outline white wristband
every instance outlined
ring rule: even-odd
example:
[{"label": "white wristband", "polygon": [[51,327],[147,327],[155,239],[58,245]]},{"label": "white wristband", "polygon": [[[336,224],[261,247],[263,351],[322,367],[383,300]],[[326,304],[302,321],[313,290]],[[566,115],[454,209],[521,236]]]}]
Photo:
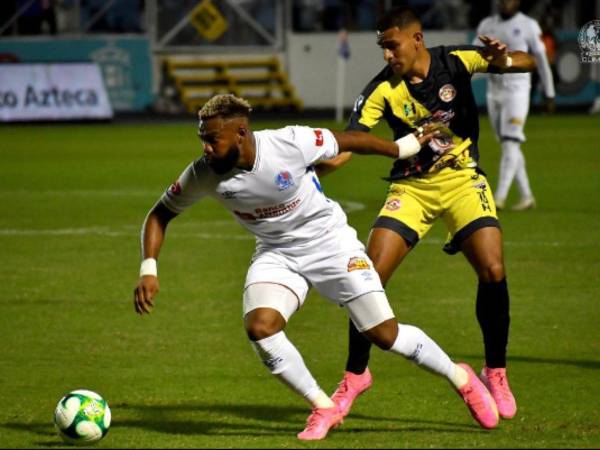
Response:
[{"label": "white wristband", "polygon": [[142,261],[140,269],[140,277],[151,275],[156,277],[157,275],[157,263],[156,259],[152,258],[147,258]]},{"label": "white wristband", "polygon": [[406,159],[417,154],[421,150],[421,145],[415,135],[411,133],[395,141],[398,147],[398,159]]},{"label": "white wristband", "polygon": [[506,68],[508,68],[512,66],[513,62],[512,57],[507,55],[505,63]]}]

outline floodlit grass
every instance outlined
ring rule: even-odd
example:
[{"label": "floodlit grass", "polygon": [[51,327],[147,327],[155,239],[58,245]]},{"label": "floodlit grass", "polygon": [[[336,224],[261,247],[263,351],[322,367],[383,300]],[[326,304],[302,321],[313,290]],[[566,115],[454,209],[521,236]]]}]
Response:
[{"label": "floodlit grass", "polygon": [[[323,442],[303,443],[296,439],[310,409],[268,373],[249,346],[241,324],[241,292],[254,241],[216,201],[205,200],[171,223],[159,263],[161,289],[153,314],[141,318],[135,314],[131,296],[139,268],[139,230],[145,215],[161,193],[201,150],[192,118],[188,124],[121,124],[0,127],[0,348],[0,447],[31,448],[62,446],[51,422],[55,405],[65,392],[79,387],[97,391],[106,398],[113,412],[113,426],[97,447],[161,448],[174,447],[235,448],[421,448],[434,447],[559,448],[600,446],[600,316],[598,278],[600,271],[600,129],[596,116],[531,116],[527,125],[528,142],[523,146],[538,208],[530,212],[501,212],[511,303],[512,324],[509,351],[510,380],[520,408],[517,416],[491,432],[480,429],[447,383],[399,358],[374,349],[370,366],[376,379],[372,389],[358,400],[350,417]],[[475,313],[476,277],[462,256],[448,256],[441,251],[446,232],[441,221],[408,257],[388,285],[388,294],[400,321],[420,326],[455,359],[481,367],[483,350]],[[342,374],[346,355],[347,318],[341,310],[313,293],[286,329],[304,356],[307,364],[327,393],[333,391]],[[327,194],[346,205],[356,201],[365,207],[349,213],[349,220],[364,241],[384,198],[390,159],[356,156],[345,168],[321,180]],[[495,187],[499,152],[486,118],[481,119],[481,164]],[[333,123],[297,119],[298,123],[336,127]],[[285,124],[257,122],[256,129]],[[512,192],[508,206],[518,199]]]}]

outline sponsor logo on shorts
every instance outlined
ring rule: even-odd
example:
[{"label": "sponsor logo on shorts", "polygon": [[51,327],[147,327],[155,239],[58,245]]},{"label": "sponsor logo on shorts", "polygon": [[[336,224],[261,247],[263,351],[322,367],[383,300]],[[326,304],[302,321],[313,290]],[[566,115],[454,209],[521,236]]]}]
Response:
[{"label": "sponsor logo on shorts", "polygon": [[509,119],[509,124],[514,125],[523,125],[524,121],[520,118],[519,118],[514,117]]},{"label": "sponsor logo on shorts", "polygon": [[357,270],[368,270],[371,268],[369,264],[365,258],[359,257],[352,257],[349,259],[347,271],[350,272]]},{"label": "sponsor logo on shorts", "polygon": [[402,204],[401,200],[399,199],[394,198],[387,201],[385,205],[385,209],[388,210],[393,211],[397,210],[401,208]]},{"label": "sponsor logo on shorts", "polygon": [[441,87],[438,94],[440,99],[446,103],[452,101],[456,96],[456,92],[457,94],[455,87],[451,84],[445,84],[445,85]]},{"label": "sponsor logo on shorts", "polygon": [[177,182],[172,183],[169,189],[170,193],[174,195],[179,195],[181,192],[181,186],[178,180]]},{"label": "sponsor logo on shorts", "polygon": [[279,191],[281,191],[285,190],[294,185],[294,181],[289,171],[280,171],[275,178],[275,183],[278,187]]}]

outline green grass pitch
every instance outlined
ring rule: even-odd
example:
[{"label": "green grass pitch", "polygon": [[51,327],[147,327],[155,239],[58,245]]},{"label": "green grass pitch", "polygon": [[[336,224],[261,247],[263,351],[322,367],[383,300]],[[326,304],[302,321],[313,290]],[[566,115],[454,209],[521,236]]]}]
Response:
[{"label": "green grass pitch", "polygon": [[[99,392],[108,401],[114,417],[110,432],[96,447],[170,448],[400,448],[457,447],[536,448],[600,447],[600,165],[600,129],[597,116],[551,116],[531,116],[526,129],[529,141],[523,146],[538,208],[529,212],[501,212],[511,302],[512,324],[509,349],[510,380],[520,408],[516,417],[491,431],[479,429],[447,382],[399,358],[374,349],[371,365],[375,380],[372,389],[358,400],[346,422],[323,442],[303,443],[297,440],[310,408],[269,374],[249,347],[241,322],[241,292],[254,241],[216,201],[205,200],[171,223],[159,263],[161,289],[153,314],[141,318],[134,313],[132,294],[139,268],[139,230],[145,215],[161,193],[201,151],[193,117],[186,124],[128,124],[0,126],[0,446],[7,448],[62,447],[51,422],[56,402],[69,390],[84,388]],[[400,321],[420,326],[456,360],[468,361],[479,371],[482,361],[482,343],[474,312],[476,277],[461,255],[450,257],[441,251],[446,232],[440,221],[397,271],[386,291]],[[331,394],[342,374],[346,355],[346,314],[313,292],[286,329],[323,388]],[[379,178],[387,174],[391,161],[384,158],[355,156],[346,167],[321,180],[327,194],[349,208],[349,220],[364,241],[384,198],[386,183]],[[499,152],[486,118],[481,118],[481,164],[495,187]],[[298,123],[335,127],[333,122],[298,119]],[[256,129],[286,124],[257,122]],[[508,206],[517,200],[513,191]]]}]

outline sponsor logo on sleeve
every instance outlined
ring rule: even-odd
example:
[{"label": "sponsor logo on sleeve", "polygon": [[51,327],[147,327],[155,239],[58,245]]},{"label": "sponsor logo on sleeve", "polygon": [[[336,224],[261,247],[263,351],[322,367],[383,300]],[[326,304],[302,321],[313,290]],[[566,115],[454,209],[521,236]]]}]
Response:
[{"label": "sponsor logo on sleeve", "polygon": [[238,193],[239,192],[231,191],[225,191],[221,193],[221,194],[224,199],[234,199]]},{"label": "sponsor logo on sleeve", "polygon": [[180,194],[182,189],[179,181],[174,181],[176,182],[172,183],[169,189],[169,192],[174,195],[178,195]]},{"label": "sponsor logo on sleeve", "polygon": [[365,99],[363,95],[359,95],[354,104],[353,110],[354,112],[358,112],[362,105]]},{"label": "sponsor logo on sleeve", "polygon": [[347,271],[350,272],[357,270],[368,270],[371,268],[369,264],[365,258],[361,257],[351,257],[348,262]]},{"label": "sponsor logo on sleeve", "polygon": [[319,147],[323,145],[324,139],[323,133],[322,130],[320,130],[316,129],[318,130],[313,130],[315,134],[316,137],[315,146]]}]

